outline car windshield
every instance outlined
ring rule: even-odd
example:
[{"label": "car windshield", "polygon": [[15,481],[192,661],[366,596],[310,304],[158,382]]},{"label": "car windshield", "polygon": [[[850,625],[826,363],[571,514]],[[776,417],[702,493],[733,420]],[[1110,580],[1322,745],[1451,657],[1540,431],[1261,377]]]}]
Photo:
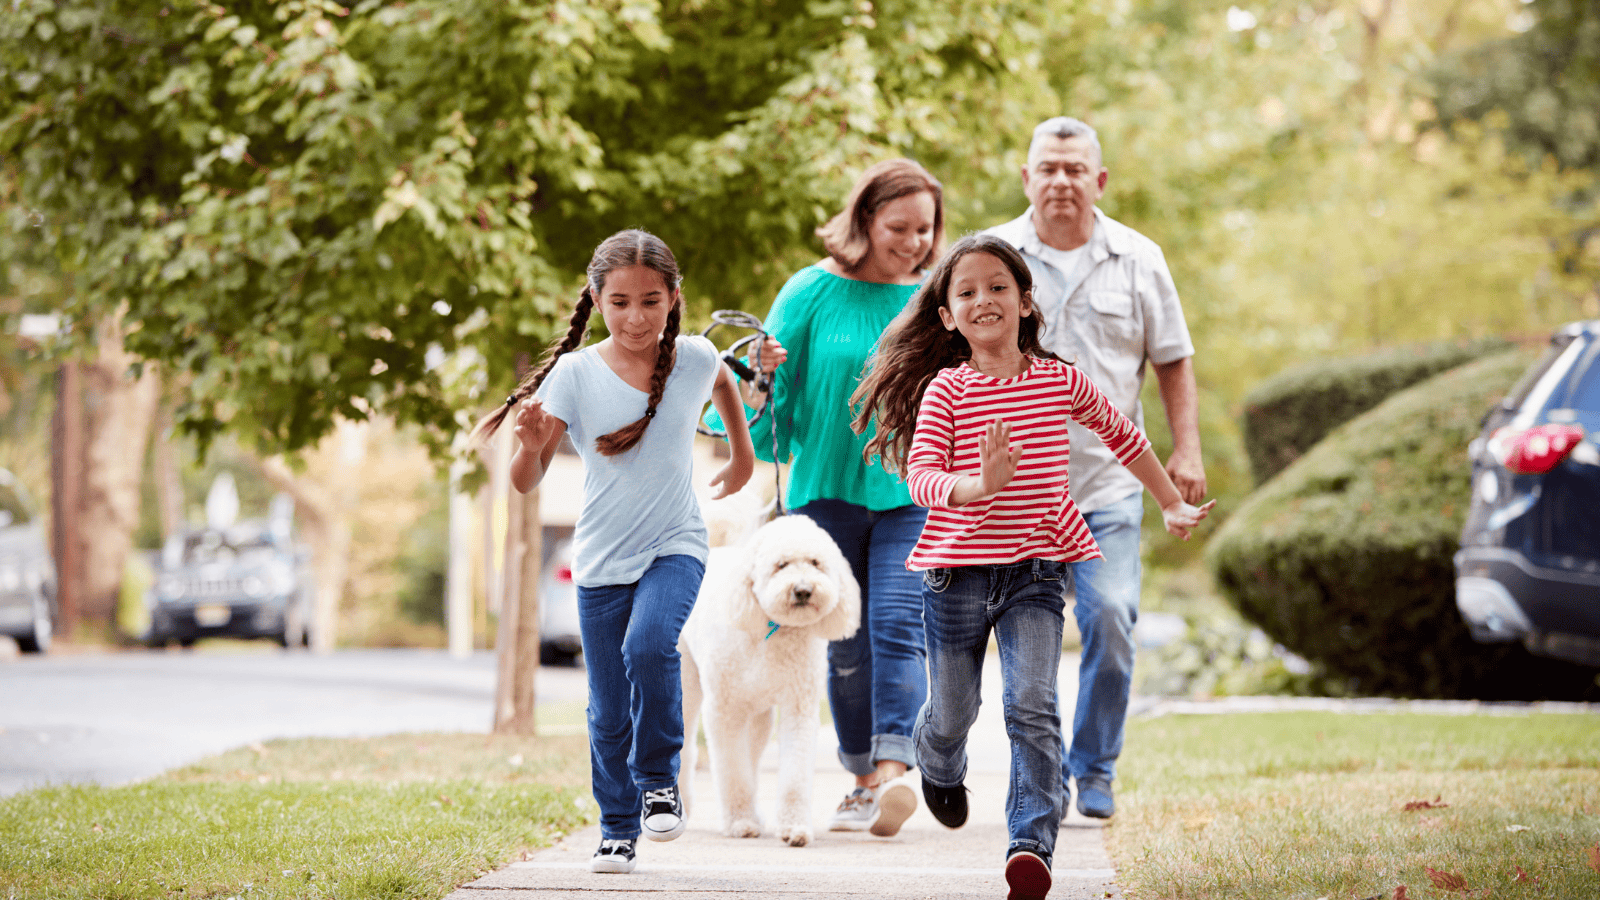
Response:
[{"label": "car windshield", "polygon": [[1600,412],[1600,340],[1593,342],[1582,360],[1577,364],[1574,378],[1565,404],[1567,408],[1592,412]]},{"label": "car windshield", "polygon": [[275,547],[270,536],[263,533],[231,534],[215,531],[205,531],[190,534],[185,537],[182,555],[183,564],[188,565],[213,562],[230,562],[236,559],[251,560],[274,555]]}]

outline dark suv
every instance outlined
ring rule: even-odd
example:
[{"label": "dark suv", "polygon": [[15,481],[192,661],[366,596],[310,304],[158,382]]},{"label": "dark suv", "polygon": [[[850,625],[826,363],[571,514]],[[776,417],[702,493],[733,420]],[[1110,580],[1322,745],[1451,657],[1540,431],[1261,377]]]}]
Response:
[{"label": "dark suv", "polygon": [[247,519],[225,528],[203,527],[170,536],[161,552],[155,582],[145,598],[152,619],[146,642],[159,647],[173,641],[187,647],[201,637],[224,636],[274,639],[284,646],[309,645],[313,608],[313,582],[309,568],[310,551],[292,541],[287,526],[266,520]]},{"label": "dark suv", "polygon": [[9,471],[0,469],[0,634],[12,636],[24,652],[47,653],[51,644],[56,613],[56,570],[41,523],[27,494]]},{"label": "dark suv", "polygon": [[1527,372],[1511,393],[1485,416],[1482,432],[1468,447],[1473,469],[1472,503],[1455,560],[1457,604],[1475,639],[1482,642],[1522,641],[1533,653],[1600,667],[1600,445],[1600,319],[1570,324],[1556,331],[1547,354]]}]

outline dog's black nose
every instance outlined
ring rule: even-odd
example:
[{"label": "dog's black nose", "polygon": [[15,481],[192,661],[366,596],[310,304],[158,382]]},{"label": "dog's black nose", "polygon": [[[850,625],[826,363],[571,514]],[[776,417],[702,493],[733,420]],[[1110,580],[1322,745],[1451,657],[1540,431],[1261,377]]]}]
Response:
[{"label": "dog's black nose", "polygon": [[808,603],[813,591],[809,586],[799,585],[792,588],[792,595],[797,603],[803,605]]}]

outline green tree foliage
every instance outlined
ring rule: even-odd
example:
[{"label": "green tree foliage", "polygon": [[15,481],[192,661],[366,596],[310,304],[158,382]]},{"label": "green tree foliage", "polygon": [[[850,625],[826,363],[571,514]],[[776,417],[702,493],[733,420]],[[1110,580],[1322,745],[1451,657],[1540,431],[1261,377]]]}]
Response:
[{"label": "green tree foliage", "polygon": [[192,376],[180,424],[203,439],[228,426],[264,448],[298,449],[327,433],[334,419],[382,413],[423,425],[438,445],[463,423],[465,394],[438,360],[470,348],[486,361],[490,384],[508,384],[516,351],[537,349],[573,293],[594,242],[622,226],[650,227],[680,250],[696,306],[763,304],[809,230],[834,208],[855,170],[921,140],[938,141],[956,122],[945,100],[952,81],[1001,71],[1026,4],[964,2],[653,2],[649,0],[363,3],[347,8],[327,0],[236,4],[22,0],[0,22],[0,55],[6,74],[0,101],[0,146],[16,196],[8,208],[42,221],[34,238],[66,278],[65,307],[79,323],[126,303],[130,350]]},{"label": "green tree foliage", "polygon": [[1440,119],[1448,124],[1458,119],[1481,120],[1500,112],[1503,129],[1514,145],[1538,160],[1549,156],[1565,167],[1600,169],[1600,3],[1595,0],[1532,0],[1511,22],[1520,33],[1480,44],[1442,59],[1432,76],[1438,92]]}]

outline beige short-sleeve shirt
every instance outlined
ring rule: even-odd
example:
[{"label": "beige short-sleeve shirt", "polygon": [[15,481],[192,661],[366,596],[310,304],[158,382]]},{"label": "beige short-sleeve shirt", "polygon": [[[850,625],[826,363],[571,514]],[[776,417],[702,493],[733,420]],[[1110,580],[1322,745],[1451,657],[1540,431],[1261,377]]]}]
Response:
[{"label": "beige short-sleeve shirt", "polygon": [[[1159,245],[1095,209],[1095,227],[1085,256],[1068,272],[1048,261],[1059,257],[1041,242],[1033,225],[1031,206],[1021,217],[987,230],[1015,246],[1024,255],[1034,279],[1034,302],[1045,326],[1044,346],[1080,368],[1111,402],[1145,432],[1140,397],[1147,361],[1162,365],[1192,356],[1194,352],[1175,285]],[[1142,491],[1143,485],[1120,464],[1097,436],[1074,423],[1070,428],[1072,448],[1068,479],[1072,498],[1081,511],[1090,513]]]}]

